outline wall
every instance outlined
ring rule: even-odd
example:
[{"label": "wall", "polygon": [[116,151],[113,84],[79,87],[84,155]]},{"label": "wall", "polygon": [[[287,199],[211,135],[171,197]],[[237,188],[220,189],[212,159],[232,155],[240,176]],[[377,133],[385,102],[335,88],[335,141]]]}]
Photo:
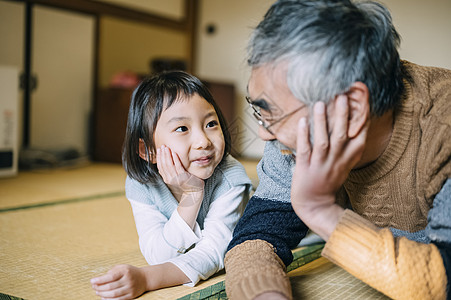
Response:
[{"label": "wall", "polygon": [[102,88],[107,86],[111,78],[116,72],[125,71],[131,71],[141,73],[149,73],[150,69],[149,64],[150,60],[156,57],[171,57],[184,59],[188,59],[188,47],[189,43],[187,34],[183,32],[137,22],[105,16],[101,17],[100,24],[99,78],[99,84]]},{"label": "wall", "polygon": [[[249,74],[249,70],[245,61],[245,52],[246,44],[252,28],[256,26],[267,9],[273,1],[269,0],[248,0],[244,1],[234,0],[200,0],[200,5],[198,28],[198,40],[195,71],[200,78],[234,83],[236,90],[236,120],[230,124],[234,129],[232,134],[238,135],[235,139],[234,149],[240,149],[242,156],[259,158],[263,150],[264,144],[257,136],[257,124],[250,114],[247,104],[244,100]],[[214,34],[207,34],[207,25],[213,25],[217,28]]]},{"label": "wall", "polygon": [[0,35],[1,41],[0,54],[0,64],[12,65],[22,69],[23,59],[23,38],[22,34],[24,29],[23,18],[24,12],[23,5],[19,3],[7,2],[0,1]]},{"label": "wall", "polygon": [[[256,25],[273,1],[265,0],[200,0],[200,16],[198,31],[199,40],[196,71],[199,76],[210,79],[217,79],[234,83],[237,88],[237,99],[238,103],[237,120],[241,125],[242,155],[249,157],[259,158],[263,152],[263,143],[256,138],[257,126],[245,105],[246,86],[249,75],[249,70],[244,61],[245,55],[245,47],[252,27]],[[386,4],[392,12],[394,23],[402,37],[402,43],[400,51],[401,57],[421,64],[445,67],[451,69],[451,41],[450,37],[451,27],[451,19],[448,14],[451,10],[451,0],[433,0],[429,1],[415,0],[384,0]],[[207,34],[205,29],[208,24],[215,24],[217,29],[215,34]]]},{"label": "wall", "polygon": [[400,50],[401,57],[416,63],[424,65],[443,67],[451,69],[451,0],[434,0],[430,1],[416,0],[386,0],[382,2],[388,6],[391,12],[394,24],[402,38]]}]

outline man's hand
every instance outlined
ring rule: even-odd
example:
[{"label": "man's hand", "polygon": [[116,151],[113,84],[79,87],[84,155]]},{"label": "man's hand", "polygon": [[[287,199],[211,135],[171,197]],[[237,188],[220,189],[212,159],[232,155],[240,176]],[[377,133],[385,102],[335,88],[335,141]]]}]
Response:
[{"label": "man's hand", "polygon": [[316,103],[314,107],[313,118],[314,127],[313,148],[309,140],[309,131],[305,117],[299,120],[297,141],[296,164],[293,176],[291,193],[293,209],[308,227],[327,241],[344,210],[335,203],[335,196],[351,170],[360,159],[364,149],[369,121],[354,138],[348,138],[349,109],[347,96],[341,95],[335,99],[335,113],[330,138],[329,135],[325,104],[321,102]]}]

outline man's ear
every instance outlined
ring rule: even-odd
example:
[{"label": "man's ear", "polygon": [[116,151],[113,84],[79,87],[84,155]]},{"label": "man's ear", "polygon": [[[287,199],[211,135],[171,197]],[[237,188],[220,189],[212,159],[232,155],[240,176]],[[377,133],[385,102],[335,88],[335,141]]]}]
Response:
[{"label": "man's ear", "polygon": [[356,137],[365,125],[369,119],[370,115],[369,108],[370,108],[369,101],[369,92],[368,88],[365,83],[359,82],[355,82],[345,94],[346,94],[348,98],[349,110],[348,137],[352,138]]},{"label": "man's ear", "polygon": [[139,142],[139,155],[143,160],[148,161],[147,153],[149,153],[150,159],[152,163],[156,163],[155,157],[153,155],[148,148],[146,152],[146,145],[144,141],[140,137]]}]

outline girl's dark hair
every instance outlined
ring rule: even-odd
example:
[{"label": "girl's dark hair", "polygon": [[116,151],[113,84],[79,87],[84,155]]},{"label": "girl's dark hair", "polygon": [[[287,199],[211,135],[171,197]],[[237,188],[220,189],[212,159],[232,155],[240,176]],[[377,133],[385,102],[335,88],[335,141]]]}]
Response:
[{"label": "girl's dark hair", "polygon": [[[210,92],[200,80],[194,76],[182,71],[166,71],[145,79],[140,84],[133,93],[129,110],[125,139],[123,145],[122,160],[124,168],[129,177],[142,183],[155,182],[159,176],[156,165],[151,163],[150,154],[157,152],[153,138],[157,123],[164,109],[168,108],[178,101],[183,101],[197,93],[215,108],[224,137],[225,145],[223,159],[228,155],[231,149],[231,139],[226,122],[219,107],[214,100]],[[140,138],[144,141],[146,148],[147,161],[143,159],[139,156],[139,142]],[[151,153],[148,152],[150,148]]]}]

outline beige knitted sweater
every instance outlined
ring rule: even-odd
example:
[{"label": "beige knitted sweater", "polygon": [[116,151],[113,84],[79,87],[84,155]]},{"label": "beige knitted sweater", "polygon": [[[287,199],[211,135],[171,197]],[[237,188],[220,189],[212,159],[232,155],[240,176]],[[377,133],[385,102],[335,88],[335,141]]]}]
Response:
[{"label": "beige knitted sweater", "polygon": [[[339,197],[347,197],[355,211],[346,210],[323,250],[322,255],[376,289],[395,299],[445,299],[447,279],[440,253],[434,244],[422,244],[402,238],[394,238],[389,229],[383,227],[391,227],[414,232],[425,228],[427,224],[427,214],[433,204],[434,197],[440,190],[447,178],[451,177],[451,71],[437,68],[422,67],[408,62],[403,62],[411,77],[407,84],[401,107],[395,113],[394,130],[388,147],[378,160],[367,167],[352,171],[344,185]],[[277,291],[291,298],[291,289],[289,281],[284,271],[285,267],[270,244],[262,240],[250,240],[234,247],[227,253],[225,263],[227,275],[226,282],[227,295],[231,299],[251,299],[265,291]]]}]

